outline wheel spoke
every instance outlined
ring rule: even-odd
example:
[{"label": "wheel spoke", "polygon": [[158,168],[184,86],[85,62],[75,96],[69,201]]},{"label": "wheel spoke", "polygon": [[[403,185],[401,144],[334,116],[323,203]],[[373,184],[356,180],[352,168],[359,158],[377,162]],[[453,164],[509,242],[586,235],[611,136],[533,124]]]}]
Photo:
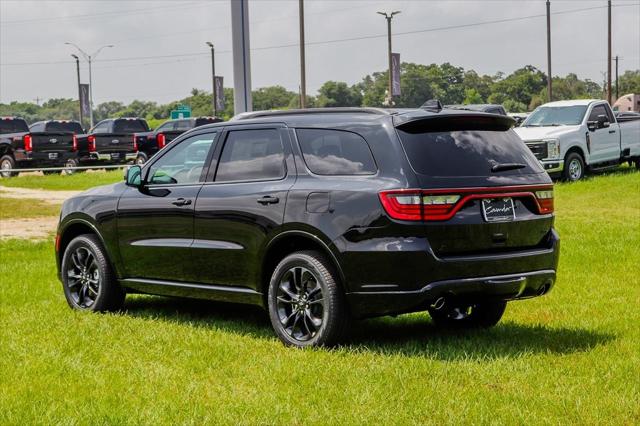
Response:
[{"label": "wheel spoke", "polygon": [[279,289],[292,299],[296,299],[297,297],[297,295],[293,292],[287,288],[285,286],[285,282],[281,282],[279,286]]},{"label": "wheel spoke", "polygon": [[323,306],[324,306],[324,300],[323,298],[319,298],[308,302],[309,305],[320,304]]},{"label": "wheel spoke", "polygon": [[294,285],[296,289],[299,293],[302,289],[302,268],[298,267],[294,268],[293,272],[294,280]]},{"label": "wheel spoke", "polygon": [[289,304],[293,304],[295,301],[292,299],[285,299],[285,298],[281,296],[277,296],[277,300],[284,303]]},{"label": "wheel spoke", "polygon": [[89,284],[87,284],[87,288],[89,292],[93,293],[96,298],[98,295],[98,291],[95,289]]},{"label": "wheel spoke", "polygon": [[307,323],[307,315],[303,315],[302,318],[303,319],[302,322],[307,332],[307,336],[308,336],[306,340],[312,338],[315,331],[315,329],[312,331],[309,327]]},{"label": "wheel spoke", "polygon": [[295,318],[293,323],[290,329],[289,333],[293,338],[293,334],[296,326],[300,318],[300,314],[297,310],[293,313],[295,314]]},{"label": "wheel spoke", "polygon": [[78,250],[71,255],[71,259],[74,265],[78,270],[79,271],[81,271],[83,267],[82,267],[80,259],[78,258],[79,254]]},{"label": "wheel spoke", "polygon": [[290,321],[297,313],[297,311],[293,310],[291,314],[283,320],[282,319],[280,320],[282,325],[286,328],[287,325]]},{"label": "wheel spoke", "polygon": [[320,327],[322,324],[322,319],[314,316],[313,315],[310,309],[305,309],[305,313],[304,311],[305,316],[309,319],[316,329]]},{"label": "wheel spoke", "polygon": [[88,270],[92,264],[94,260],[93,255],[91,252],[87,251],[87,253],[84,260],[84,265]]},{"label": "wheel spoke", "polygon": [[308,293],[308,298],[310,299],[312,298],[320,292],[321,292],[321,287],[317,282],[315,287]]}]

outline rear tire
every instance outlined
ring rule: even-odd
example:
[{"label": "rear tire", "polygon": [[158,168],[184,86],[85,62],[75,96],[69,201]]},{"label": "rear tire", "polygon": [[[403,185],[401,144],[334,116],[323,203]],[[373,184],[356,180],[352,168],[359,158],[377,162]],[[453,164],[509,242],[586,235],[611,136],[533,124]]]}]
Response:
[{"label": "rear tire", "polygon": [[8,178],[17,176],[19,172],[10,172],[4,170],[14,169],[16,168],[16,164],[15,160],[12,155],[6,155],[0,157],[0,176],[3,178]]},{"label": "rear tire", "polygon": [[495,326],[501,319],[505,311],[507,303],[506,301],[499,301],[497,302],[485,302],[473,304],[465,304],[450,306],[444,306],[441,310],[429,309],[429,313],[435,325],[439,327],[464,329],[477,328],[489,328]]},{"label": "rear tire", "polygon": [[75,170],[71,168],[78,167],[80,162],[76,159],[72,158],[66,161],[64,167],[67,169],[63,170],[63,175],[73,175],[71,174],[82,172],[82,170]]},{"label": "rear tire", "polygon": [[576,152],[570,152],[566,157],[564,162],[563,177],[564,181],[573,182],[580,180],[584,177],[585,171],[585,164],[584,160],[580,154]]},{"label": "rear tire", "polygon": [[339,278],[332,265],[322,254],[314,251],[300,251],[287,256],[276,266],[270,281],[267,298],[268,309],[273,328],[280,339],[285,345],[297,347],[329,347],[335,345],[344,337],[350,322],[350,318],[343,292],[338,283]]},{"label": "rear tire", "polygon": [[62,259],[61,270],[61,275],[64,293],[68,304],[72,309],[77,310],[103,312],[120,310],[124,305],[125,293],[119,284],[108,260],[106,252],[101,242],[94,234],[84,234],[73,239],[66,248]]}]

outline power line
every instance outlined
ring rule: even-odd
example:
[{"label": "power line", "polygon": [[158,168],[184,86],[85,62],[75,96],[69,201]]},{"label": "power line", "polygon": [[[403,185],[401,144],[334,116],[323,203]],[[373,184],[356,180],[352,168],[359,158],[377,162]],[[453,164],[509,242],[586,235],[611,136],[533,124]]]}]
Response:
[{"label": "power line", "polygon": [[[546,13],[526,16],[507,18],[471,23],[407,31],[393,33],[393,36],[403,36],[424,33],[450,30],[517,21],[546,17]],[[95,62],[116,62],[171,58],[188,57],[195,57],[208,55],[208,52],[195,52],[193,53],[163,55],[116,58],[97,60]],[[306,45],[321,45],[363,40],[387,37],[386,33],[371,35],[327,40],[307,42]],[[67,64],[71,61],[63,61],[33,62],[21,62],[0,64],[0,66],[52,65],[57,64]],[[285,48],[298,47],[300,43],[288,43],[283,44],[250,48],[252,51],[258,51]],[[592,7],[553,12],[552,15],[558,15],[574,13],[607,8],[607,6],[596,6]],[[614,8],[621,7],[638,6],[638,4],[628,4],[624,5],[613,5]],[[221,54],[231,53],[231,50],[222,50],[216,52]]]}]

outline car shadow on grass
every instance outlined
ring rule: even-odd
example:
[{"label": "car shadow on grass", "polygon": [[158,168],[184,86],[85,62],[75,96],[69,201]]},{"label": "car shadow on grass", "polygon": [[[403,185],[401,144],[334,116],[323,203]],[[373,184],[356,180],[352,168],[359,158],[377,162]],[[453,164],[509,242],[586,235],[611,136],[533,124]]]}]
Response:
[{"label": "car shadow on grass", "polygon": [[[492,329],[460,331],[440,329],[434,326],[427,313],[400,316],[395,318],[385,317],[353,322],[349,336],[339,350],[430,358],[450,361],[476,359],[494,359],[511,358],[544,353],[562,355],[589,351],[596,347],[614,341],[616,335],[582,328],[552,327],[539,324],[523,324],[506,320]],[[133,317],[160,320],[207,328],[213,328],[232,333],[256,338],[272,340],[276,338],[267,313],[258,306],[233,304],[192,299],[168,298],[157,296],[138,296],[128,298],[125,307],[125,314]]]}]

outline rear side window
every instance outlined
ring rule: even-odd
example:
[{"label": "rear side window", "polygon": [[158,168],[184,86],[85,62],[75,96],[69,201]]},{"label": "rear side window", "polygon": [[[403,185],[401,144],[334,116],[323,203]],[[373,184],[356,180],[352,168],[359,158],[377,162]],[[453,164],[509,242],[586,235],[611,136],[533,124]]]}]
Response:
[{"label": "rear side window", "polygon": [[220,181],[272,180],[285,177],[284,152],[279,130],[273,129],[261,129],[259,130],[245,130],[233,131],[229,133],[222,151],[215,180]]},{"label": "rear side window", "polygon": [[108,133],[109,123],[108,121],[104,121],[97,124],[92,131],[92,133],[99,134],[104,133]]},{"label": "rear side window", "polygon": [[177,121],[175,126],[175,130],[188,130],[191,128],[191,124],[190,120],[181,120]]},{"label": "rear side window", "polygon": [[84,132],[81,126],[78,122],[69,122],[51,121],[46,124],[46,132],[72,132],[76,134],[80,134]]},{"label": "rear side window", "polygon": [[2,118],[0,121],[0,134],[11,133],[26,132],[30,131],[25,120],[19,119],[8,119]]},{"label": "rear side window", "polygon": [[176,122],[169,121],[164,123],[155,130],[159,132],[162,131],[169,131],[174,129],[175,123]]},{"label": "rear side window", "polygon": [[[425,132],[397,129],[398,133],[411,165],[417,173],[435,177],[508,175],[538,173],[543,172],[536,159],[526,146],[513,131],[475,130],[431,132]],[[516,163],[523,167],[508,170],[492,171],[493,167],[497,164],[505,165]]]},{"label": "rear side window", "polygon": [[297,129],[296,132],[305,162],[310,171],[319,175],[367,175],[376,174],[377,168],[372,153],[366,141],[360,135],[346,131],[322,129]]},{"label": "rear side window", "polygon": [[114,127],[114,133],[128,133],[143,132],[148,131],[148,127],[143,120],[116,120]]}]

